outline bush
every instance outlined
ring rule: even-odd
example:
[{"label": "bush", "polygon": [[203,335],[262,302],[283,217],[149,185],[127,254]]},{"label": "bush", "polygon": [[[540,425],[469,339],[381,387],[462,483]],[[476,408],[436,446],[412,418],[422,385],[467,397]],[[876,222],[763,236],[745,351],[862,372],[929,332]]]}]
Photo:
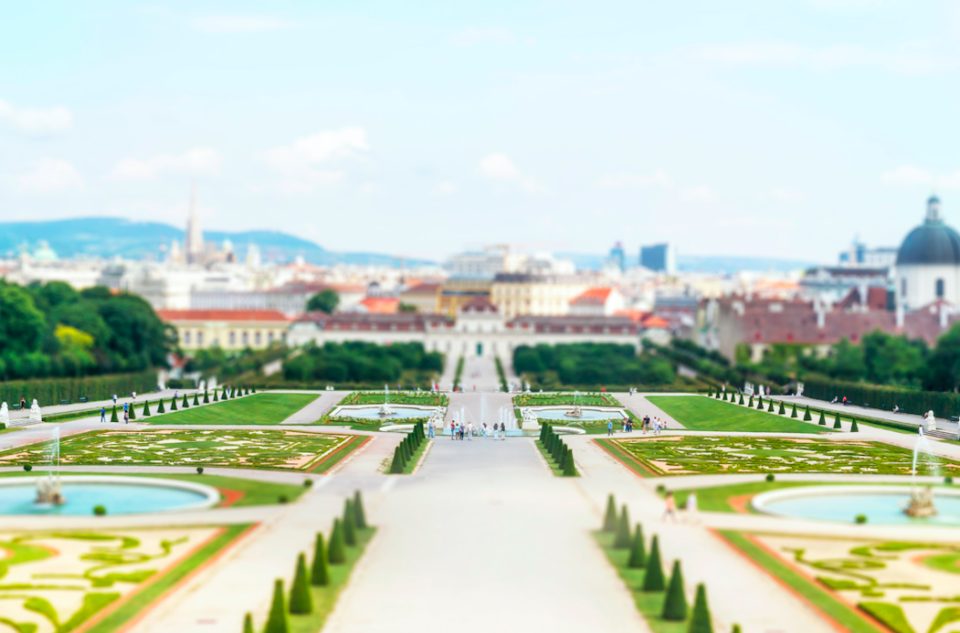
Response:
[{"label": "bush", "polygon": [[315,586],[325,586],[329,584],[330,578],[326,549],[323,534],[319,531],[316,536],[314,554],[310,577],[311,584]]},{"label": "bush", "polygon": [[142,411],[142,415],[144,418],[147,417],[151,416],[151,413],[149,407],[149,402],[145,401],[144,406]]},{"label": "bush", "polygon": [[132,403],[131,403],[128,408],[128,419],[131,420],[135,420],[136,418],[135,410]]},{"label": "bush", "polygon": [[112,414],[111,412],[110,422],[116,423],[119,422],[119,421],[116,404],[112,408]]},{"label": "bush", "polygon": [[215,390],[214,389],[213,401],[215,402],[219,402],[220,399],[217,391]]},{"label": "bush", "polygon": [[636,526],[633,541],[631,545],[631,550],[630,557],[628,561],[628,567],[635,569],[644,567],[646,563],[646,558],[645,543],[641,524],[637,523]]},{"label": "bush", "polygon": [[808,405],[805,410],[803,418],[803,421],[812,421],[812,419],[809,405]]},{"label": "bush", "polygon": [[204,467],[200,466],[199,465],[196,469],[196,471],[198,475],[202,475],[204,471]]},{"label": "bush", "polygon": [[328,560],[330,564],[342,564],[346,562],[346,555],[343,531],[343,528],[339,518],[334,520],[333,529],[331,535],[328,553]]},{"label": "bush", "polygon": [[671,577],[669,583],[663,609],[662,616],[663,620],[680,621],[686,620],[687,616],[688,607],[685,595],[682,572],[679,560],[675,560]]},{"label": "bush", "polygon": [[952,485],[953,483],[953,478],[951,475],[947,475],[944,479],[944,483],[948,485]]},{"label": "bush", "polygon": [[209,394],[207,390],[204,390],[203,404],[208,404],[210,403]]},{"label": "bush", "polygon": [[567,446],[563,471],[563,477],[575,477],[579,475],[576,469],[574,460],[571,449]]},{"label": "bush", "polygon": [[186,393],[184,394],[182,398],[181,407],[184,409],[188,409],[190,405],[189,404]]},{"label": "bush", "polygon": [[110,399],[114,393],[118,394],[135,392],[140,393],[148,393],[157,387],[157,371],[145,371],[134,373],[96,375],[98,376],[49,378],[21,380],[7,380],[0,382],[0,401],[19,402],[21,396],[25,397],[29,403],[35,398],[41,407],[59,405],[60,401],[77,402],[82,397],[87,397],[91,402]]},{"label": "bush", "polygon": [[791,415],[791,418],[795,419],[798,418],[796,403],[793,403]]},{"label": "bush", "polygon": [[178,410],[176,398],[172,398],[171,401],[170,407],[170,411],[176,411]]},{"label": "bush", "polygon": [[855,523],[860,524],[866,524],[868,519],[866,515],[862,514],[858,514],[855,518]]},{"label": "bush", "polygon": [[783,401],[781,400],[779,404],[779,408],[778,413],[781,415],[785,415],[785,407]]},{"label": "bush", "polygon": [[750,408],[753,408],[754,406],[754,400],[752,395],[750,395],[749,398],[747,406]]},{"label": "bush", "polygon": [[164,404],[163,399],[161,398],[158,405],[157,412],[158,414],[162,414],[166,412]]},{"label": "bush", "polygon": [[768,398],[768,406],[767,411],[771,413],[774,413],[774,404],[773,400]]},{"label": "bush", "polygon": [[93,509],[93,514],[96,516],[105,516],[107,513],[107,509],[102,505],[96,505]]},{"label": "bush", "polygon": [[193,406],[199,406],[200,403],[198,398],[198,394],[196,392],[194,393]]},{"label": "bush", "polygon": [[833,427],[835,429],[841,429],[841,423],[839,411],[835,413],[835,419]]},{"label": "bush", "polygon": [[859,431],[857,421],[854,417],[851,424],[850,432],[857,432]]},{"label": "bush", "polygon": [[254,633],[254,630],[252,614],[249,612],[247,612],[244,618],[243,633]]},{"label": "bush", "polygon": [[352,501],[348,497],[345,501],[343,520],[344,532],[344,541],[346,546],[356,546],[358,541],[357,540],[355,514],[352,507]]},{"label": "bush", "polygon": [[819,415],[819,419],[818,423],[821,427],[826,425],[824,412],[822,410]]},{"label": "bush", "polygon": [[23,466],[23,470],[27,472],[28,472],[32,471],[32,467],[33,468],[31,464],[24,464]]},{"label": "bush", "polygon": [[775,475],[772,473],[768,473],[765,478],[766,482],[774,482],[775,480]]},{"label": "bush", "polygon": [[289,633],[289,622],[284,598],[283,583],[282,579],[276,579],[273,596],[267,621],[262,633]]},{"label": "bush", "polygon": [[697,587],[695,599],[691,618],[687,633],[713,633],[712,620],[707,601],[705,586],[701,582]]},{"label": "bush", "polygon": [[358,529],[365,529],[368,527],[360,489],[355,492],[353,504],[356,521],[356,525]]},{"label": "bush", "polygon": [[613,545],[614,549],[630,549],[631,543],[629,524],[629,516],[627,506],[623,504],[621,514],[618,522]]},{"label": "bush", "polygon": [[314,484],[313,480],[308,478],[304,480],[303,485],[305,488],[309,488],[313,486]]},{"label": "bush", "polygon": [[646,592],[664,591],[665,587],[665,581],[659,548],[658,538],[655,534],[651,544],[650,555],[647,561],[642,590]]},{"label": "bush", "polygon": [[[614,497],[613,494],[609,494],[607,504],[602,530],[604,532],[610,533],[615,532],[617,525],[617,516]],[[546,427],[549,425],[544,425],[542,426]]]},{"label": "bush", "polygon": [[740,405],[744,405],[744,401],[742,393],[739,396],[738,404]]},{"label": "bush", "polygon": [[849,402],[868,403],[873,407],[889,411],[898,405],[904,413],[923,415],[929,410],[933,410],[936,417],[949,419],[960,407],[960,395],[950,392],[920,391],[894,387],[888,387],[859,383],[825,380],[807,377],[804,381],[804,396],[830,402],[835,397],[841,400],[846,396]]},{"label": "bush", "polygon": [[389,472],[391,474],[403,474],[404,467],[401,448],[399,446],[395,449]]},{"label": "bush", "polygon": [[313,606],[311,594],[309,587],[310,583],[307,571],[305,555],[301,552],[298,556],[295,573],[290,595],[289,606],[289,612],[292,614],[310,614],[313,610]]},{"label": "bush", "polygon": [[289,501],[289,497],[286,495],[279,495],[278,498],[278,503],[281,504],[287,504]]}]

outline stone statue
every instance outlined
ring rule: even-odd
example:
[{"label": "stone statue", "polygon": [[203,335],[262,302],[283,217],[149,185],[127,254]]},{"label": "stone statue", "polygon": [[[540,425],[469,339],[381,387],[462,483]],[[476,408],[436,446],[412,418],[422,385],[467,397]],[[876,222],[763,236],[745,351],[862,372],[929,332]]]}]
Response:
[{"label": "stone statue", "polygon": [[903,510],[904,514],[913,517],[929,517],[937,514],[933,499],[934,494],[933,487],[928,485],[918,488],[914,488],[911,492],[911,497],[908,506]]},{"label": "stone statue", "polygon": [[30,420],[36,422],[42,422],[41,410],[36,399],[33,399],[30,411]]},{"label": "stone statue", "polygon": [[0,406],[0,428],[5,428],[9,426],[9,414],[7,402],[3,402]]},{"label": "stone statue", "polygon": [[929,410],[925,416],[924,421],[925,431],[929,432],[938,430],[937,429],[936,421],[933,410]]}]

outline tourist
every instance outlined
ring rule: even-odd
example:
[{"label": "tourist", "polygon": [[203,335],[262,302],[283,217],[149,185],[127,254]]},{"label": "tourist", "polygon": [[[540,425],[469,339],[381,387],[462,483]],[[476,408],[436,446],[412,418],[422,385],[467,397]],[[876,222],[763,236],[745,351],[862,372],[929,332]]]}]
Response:
[{"label": "tourist", "polygon": [[485,440],[487,436],[487,424],[484,422],[482,425],[482,430],[481,428],[482,436]]},{"label": "tourist", "polygon": [[900,411],[899,407],[896,404],[892,412],[895,414],[899,413]]},{"label": "tourist", "polygon": [[501,434],[501,440],[505,440],[505,430],[506,432],[505,424],[501,422],[500,426]]},{"label": "tourist", "polygon": [[497,424],[494,424],[492,428],[492,433],[494,441],[495,440],[499,437],[498,436],[499,429]]},{"label": "tourist", "polygon": [[608,433],[608,437],[613,435],[613,424],[612,420],[608,420],[607,429]]},{"label": "tourist", "polygon": [[672,491],[667,491],[665,497],[665,511],[661,521],[665,521],[669,516],[675,523],[677,522],[675,498]]},{"label": "tourist", "polygon": [[101,411],[100,422],[105,424],[106,420],[106,412],[105,407],[102,407]]},{"label": "tourist", "polygon": [[831,404],[834,404],[838,402],[838,398],[836,396],[831,400]]},{"label": "tourist", "polygon": [[113,397],[112,395],[114,405],[118,404],[117,403],[117,394],[113,394]]},{"label": "tourist", "polygon": [[697,497],[695,491],[691,491],[688,496],[686,501],[684,522],[695,524],[699,524],[700,522],[697,506]]},{"label": "tourist", "polygon": [[20,402],[20,410],[25,410],[27,406],[26,398],[22,396]]},{"label": "tourist", "polygon": [[137,396],[137,395],[135,391],[133,392],[132,393],[132,400],[135,404]]},{"label": "tourist", "polygon": [[456,439],[456,426],[454,421],[451,421],[450,427],[451,431],[451,438],[452,440]]},{"label": "tourist", "polygon": [[123,416],[125,424],[129,424],[129,415],[128,411],[125,406]]},{"label": "tourist", "polygon": [[842,403],[845,407],[848,403],[846,396],[844,396],[842,402]]},{"label": "tourist", "polygon": [[472,422],[469,422],[467,426],[466,432],[468,441],[472,441],[473,430],[473,426]]},{"label": "tourist", "polygon": [[428,433],[427,437],[430,438],[434,438],[435,436],[434,434],[435,424],[434,420],[431,418],[428,422]]}]

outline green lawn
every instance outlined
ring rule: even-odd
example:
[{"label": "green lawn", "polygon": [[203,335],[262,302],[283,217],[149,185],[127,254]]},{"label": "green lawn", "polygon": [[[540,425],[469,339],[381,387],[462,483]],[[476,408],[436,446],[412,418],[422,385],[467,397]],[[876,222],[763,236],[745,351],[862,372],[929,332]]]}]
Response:
[{"label": "green lawn", "polygon": [[182,425],[248,425],[252,424],[277,425],[318,398],[318,394],[280,393],[260,393],[239,398],[150,417],[150,424],[165,425],[184,424]]},{"label": "green lawn", "polygon": [[880,633],[881,629],[871,624],[853,608],[839,600],[826,590],[792,569],[791,567],[774,557],[741,533],[732,531],[719,531],[722,537],[765,570],[795,591],[845,630],[854,633]]},{"label": "green lawn", "polygon": [[244,532],[250,525],[228,525],[222,534],[216,537],[184,561],[166,573],[158,580],[147,585],[143,590],[136,593],[115,611],[111,613],[88,630],[87,633],[111,633],[124,627],[128,622],[146,609],[149,605],[175,586],[189,574],[201,566]]},{"label": "green lawn", "polygon": [[689,430],[698,431],[761,432],[792,433],[816,433],[829,432],[826,427],[792,418],[769,413],[702,396],[647,396],[648,400]]}]

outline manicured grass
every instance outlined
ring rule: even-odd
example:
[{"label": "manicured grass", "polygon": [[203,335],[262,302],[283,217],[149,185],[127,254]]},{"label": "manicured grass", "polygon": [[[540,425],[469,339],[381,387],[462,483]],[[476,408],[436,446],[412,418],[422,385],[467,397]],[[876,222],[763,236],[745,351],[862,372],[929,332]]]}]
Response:
[{"label": "manicured grass", "polygon": [[[648,400],[673,418],[688,430],[701,431],[756,432],[787,433],[820,433],[829,432],[828,428],[812,423],[749,408],[703,396],[647,396]],[[802,414],[798,408],[798,416]]]},{"label": "manicured grass", "polygon": [[319,394],[277,393],[259,393],[243,397],[150,417],[150,423],[160,425],[248,425],[252,424],[277,425],[318,398]]},{"label": "manicured grass", "polygon": [[960,552],[957,552],[923,558],[921,562],[930,568],[945,572],[956,574],[960,574]]},{"label": "manicured grass", "polygon": [[[278,503],[282,495],[290,502],[296,501],[307,489],[302,485],[284,484],[239,478],[213,475],[132,473],[119,471],[115,473],[95,472],[70,472],[61,473],[64,478],[75,476],[113,476],[138,477],[184,481],[212,486],[223,491],[234,491],[244,494],[230,507],[269,505]],[[0,473],[0,477],[35,477],[44,475],[47,471],[35,470],[31,472],[13,471]],[[221,503],[227,500],[221,498]]]},{"label": "manicured grass", "polygon": [[577,395],[573,392],[561,392],[559,393],[526,393],[514,396],[513,401],[514,406],[556,406],[577,404],[584,406],[622,407],[623,406],[615,397],[608,393],[590,393]]},{"label": "manicured grass", "polygon": [[391,405],[447,406],[449,402],[448,396],[439,393],[409,391],[397,392],[391,391],[386,397],[383,391],[374,391],[370,392],[353,392],[342,399],[337,406],[352,405],[360,405],[385,404],[388,400]]},{"label": "manicured grass", "polygon": [[[426,438],[413,453],[410,459],[405,466],[402,474],[412,474],[417,466],[422,456],[430,444],[432,440]],[[392,453],[391,458],[392,460]]]},{"label": "manicured grass", "polygon": [[785,584],[845,630],[854,633],[881,633],[882,630],[869,622],[854,609],[836,598],[827,590],[821,587],[776,558],[743,534],[735,531],[720,531],[719,534],[731,544],[769,573]]},{"label": "manicured grass", "polygon": [[223,532],[175,567],[134,595],[117,609],[88,629],[86,633],[111,633],[118,630],[142,612],[191,573],[213,557],[251,526],[247,524],[227,526]]},{"label": "manicured grass", "polygon": [[334,608],[341,592],[347,584],[353,569],[376,532],[376,528],[367,528],[358,530],[358,545],[346,547],[346,560],[345,564],[330,565],[330,583],[324,587],[310,586],[314,608],[311,614],[290,616],[290,633],[316,633],[322,629],[327,619]]},{"label": "manicured grass", "polygon": [[343,446],[335,452],[319,462],[310,472],[318,474],[326,473],[349,456],[369,439],[369,436],[354,436]]},{"label": "manicured grass", "polygon": [[551,455],[547,450],[541,441],[538,438],[535,442],[537,448],[545,460],[552,473],[556,476],[561,477],[563,476],[563,472],[559,464]]},{"label": "manicured grass", "polygon": [[[797,487],[808,486],[855,485],[876,485],[869,482],[831,482],[799,481],[769,482],[761,481],[755,482],[709,487],[695,489],[698,509],[704,511],[733,513],[737,511],[730,505],[730,498],[756,495],[767,491]],[[674,490],[675,498],[678,507],[684,507],[691,490]],[[754,512],[747,506],[748,512]],[[897,484],[887,484],[893,486]]]},{"label": "manicured grass", "polygon": [[609,439],[595,439],[596,443],[618,461],[641,477],[646,478],[651,478],[657,475],[644,466],[643,462],[621,447],[620,444]]},{"label": "manicured grass", "polygon": [[593,533],[594,538],[629,590],[637,608],[643,616],[654,633],[687,633],[688,621],[667,621],[662,618],[662,613],[666,592],[645,592],[638,590],[642,586],[645,569],[632,569],[627,567],[630,554],[630,549],[613,549],[614,534],[597,531]]}]

